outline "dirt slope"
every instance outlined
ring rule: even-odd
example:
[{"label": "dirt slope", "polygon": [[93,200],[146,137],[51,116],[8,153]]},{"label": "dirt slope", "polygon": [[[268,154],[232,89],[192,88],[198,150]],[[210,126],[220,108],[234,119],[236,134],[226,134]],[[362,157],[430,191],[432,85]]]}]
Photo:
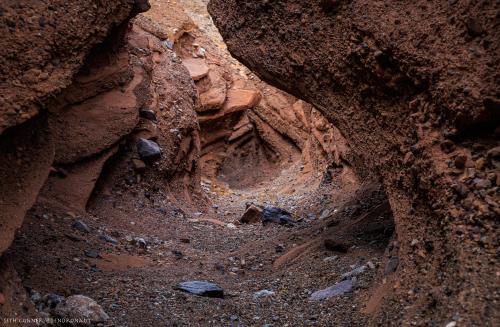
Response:
[{"label": "dirt slope", "polygon": [[312,103],[345,135],[353,151],[361,160],[354,163],[358,176],[375,175],[382,177],[395,218],[400,262],[392,289],[387,293],[382,308],[374,315],[373,323],[392,324],[444,325],[457,317],[467,326],[492,324],[499,319],[494,310],[498,296],[498,277],[495,267],[498,263],[496,256],[499,207],[499,168],[496,156],[498,152],[499,94],[498,83],[499,55],[498,2],[436,1],[393,2],[375,1],[261,1],[211,0],[209,9],[232,54],[265,80]]}]

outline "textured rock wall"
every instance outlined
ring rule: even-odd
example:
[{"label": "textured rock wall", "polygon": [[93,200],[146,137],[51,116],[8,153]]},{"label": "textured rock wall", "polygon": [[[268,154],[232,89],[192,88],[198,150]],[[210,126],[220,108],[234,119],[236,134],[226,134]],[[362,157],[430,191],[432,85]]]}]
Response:
[{"label": "textured rock wall", "polygon": [[[109,173],[112,168],[105,165],[113,159],[116,174],[110,174],[121,181],[126,179],[138,181],[146,169],[151,178],[166,184],[173,183],[181,198],[189,200],[199,187],[199,172],[197,163],[200,149],[199,130],[196,118],[197,94],[188,72],[157,38],[130,21],[135,15],[150,8],[146,0],[103,2],[99,4],[55,0],[42,3],[8,1],[0,5],[0,20],[5,31],[0,39],[1,48],[0,145],[0,254],[9,247],[27,211],[38,198],[49,206],[64,208],[73,213],[84,212],[104,169]],[[140,138],[157,142],[163,151],[161,157],[154,163],[142,162],[135,146]]]},{"label": "textured rock wall", "polygon": [[85,58],[95,45],[103,41],[111,29],[115,28],[139,9],[141,2],[133,0],[103,1],[98,4],[93,2],[54,0],[41,2],[6,0],[0,6],[0,31],[2,36],[0,40],[0,88],[1,92],[0,103],[0,132],[9,127],[17,125],[36,115],[43,107],[44,101],[69,85],[73,77],[82,65]]},{"label": "textured rock wall", "polygon": [[49,116],[45,110],[47,103],[61,91],[72,83],[72,79],[83,64],[86,57],[94,46],[103,41],[111,30],[116,28],[139,9],[140,3],[131,0],[115,1],[104,1],[99,6],[93,2],[63,1],[52,0],[43,2],[23,1],[3,1],[0,5],[0,140],[1,145],[0,170],[2,181],[0,188],[0,254],[8,247],[12,240],[15,229],[19,227],[26,211],[31,207],[48,175],[55,153],[54,138],[49,130]]},{"label": "textured rock wall", "polygon": [[499,90],[498,86],[499,54],[498,3],[485,1],[415,1],[411,2],[322,0],[308,1],[291,0],[281,1],[211,0],[209,9],[232,54],[265,80],[313,104],[344,134],[359,160],[353,162],[359,175],[378,175],[385,185],[396,220],[397,241],[388,248],[388,255],[399,256],[397,271],[387,279],[393,287],[374,291],[374,298],[382,299],[383,306],[370,306],[374,321],[385,325],[407,323],[442,325],[456,319],[468,325],[493,321],[495,272],[491,263],[495,261],[497,217],[500,213],[498,189],[500,185],[498,159]]}]

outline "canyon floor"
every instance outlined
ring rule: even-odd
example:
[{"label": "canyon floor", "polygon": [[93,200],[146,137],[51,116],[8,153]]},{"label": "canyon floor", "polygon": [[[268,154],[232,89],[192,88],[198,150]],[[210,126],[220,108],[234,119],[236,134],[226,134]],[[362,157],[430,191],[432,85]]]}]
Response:
[{"label": "canyon floor", "polygon": [[[88,215],[75,217],[72,213],[56,209],[48,203],[38,205],[30,213],[9,254],[26,287],[41,294],[55,293],[60,295],[85,294],[99,303],[117,326],[263,326],[298,326],[305,325],[328,326],[363,326],[368,316],[366,302],[392,232],[391,217],[381,191],[369,184],[348,196],[336,183],[340,177],[335,175],[333,180],[315,188],[305,188],[291,194],[280,194],[279,190],[297,178],[300,163],[296,163],[275,178],[258,186],[241,189],[230,189],[222,184],[206,184],[205,189],[216,209],[206,214],[188,215],[172,205],[161,206],[154,198],[146,198],[147,186],[140,184],[131,186],[137,194],[126,199],[115,193],[92,203]],[[291,211],[299,220],[295,226],[237,224],[248,201],[275,205]],[[320,301],[310,301],[311,293],[334,285],[342,280],[340,276],[364,265],[367,270],[357,276],[354,290],[342,296]],[[224,289],[225,297],[220,299],[197,296],[174,289],[178,283],[191,280],[212,281]],[[75,219],[83,221],[91,228],[91,232],[80,232],[72,227]],[[344,253],[329,249],[325,240],[333,240],[346,247]],[[98,237],[104,233],[117,239],[118,245],[111,244]],[[267,290],[274,294],[259,298],[255,292]],[[142,238],[148,246],[129,242],[138,237]],[[98,252],[99,258],[89,258],[88,250]]]}]

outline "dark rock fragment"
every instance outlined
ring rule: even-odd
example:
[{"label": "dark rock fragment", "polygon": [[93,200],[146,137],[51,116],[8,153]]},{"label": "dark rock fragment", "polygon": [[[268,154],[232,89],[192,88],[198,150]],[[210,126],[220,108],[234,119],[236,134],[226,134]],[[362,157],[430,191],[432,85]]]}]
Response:
[{"label": "dark rock fragment", "polygon": [[88,225],[84,223],[84,222],[80,220],[76,220],[72,225],[73,228],[80,231],[85,233],[89,233],[91,230]]},{"label": "dark rock fragment", "polygon": [[224,293],[223,289],[216,284],[206,281],[188,281],[186,282],[182,282],[178,284],[175,288],[182,291],[201,296],[216,298],[224,298]]},{"label": "dark rock fragment", "polygon": [[287,211],[283,209],[275,207],[272,207],[268,206],[263,209],[262,216],[262,222],[265,224],[269,222],[280,224],[284,224],[295,225],[296,223],[292,218],[292,214]]},{"label": "dark rock fragment", "polygon": [[141,159],[146,161],[150,161],[159,159],[161,156],[161,149],[159,145],[155,142],[150,140],[148,140],[141,138],[137,143],[137,151]]},{"label": "dark rock fragment", "polygon": [[391,257],[388,261],[385,268],[385,273],[388,274],[392,273],[396,271],[399,264],[399,258],[397,257]]}]

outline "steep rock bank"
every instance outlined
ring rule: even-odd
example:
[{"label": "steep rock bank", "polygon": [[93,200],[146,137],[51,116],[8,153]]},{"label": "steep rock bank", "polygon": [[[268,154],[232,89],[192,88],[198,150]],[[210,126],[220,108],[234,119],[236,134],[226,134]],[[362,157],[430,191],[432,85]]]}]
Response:
[{"label": "steep rock bank", "polygon": [[0,136],[2,145],[0,162],[2,179],[0,190],[0,210],[2,214],[0,218],[0,253],[4,251],[12,241],[15,230],[19,227],[26,212],[33,204],[39,191],[48,175],[55,154],[52,134],[49,131],[46,104],[61,91],[72,83],[73,76],[77,73],[86,57],[95,45],[103,41],[111,29],[117,29],[125,20],[141,10],[144,1],[125,1],[105,1],[99,6],[89,3],[81,3],[77,1],[50,1],[38,4],[15,1],[3,2],[0,8],[1,15],[0,62],[1,72],[0,91]]},{"label": "steep rock bank", "polygon": [[496,237],[499,196],[498,129],[499,92],[497,84],[499,31],[496,26],[498,4],[491,2],[472,3],[459,1],[402,3],[363,1],[263,1],[211,0],[209,9],[232,54],[265,80],[315,105],[346,137],[353,151],[361,160],[353,162],[358,174],[381,176],[396,220],[397,241],[389,248],[400,258],[395,276],[387,281],[391,286],[375,290],[369,306],[374,321],[383,324],[446,324],[454,320],[467,325],[483,325],[497,319],[494,308],[498,294],[495,288]]},{"label": "steep rock bank", "polygon": [[[180,206],[188,207],[193,200],[203,207],[203,197],[200,193],[198,161],[200,148],[199,129],[195,112],[198,101],[196,90],[188,72],[174,55],[167,50],[160,40],[131,22],[132,17],[150,8],[146,0],[105,2],[99,5],[54,1],[38,6],[22,2],[2,4],[0,17],[6,30],[1,39],[2,51],[7,52],[2,57],[2,101],[0,145],[0,213],[0,253],[4,253],[10,245],[28,210],[35,204],[35,208],[43,208],[45,218],[57,212],[56,218],[85,217],[89,206],[95,207],[94,198],[134,197],[141,185],[147,183],[149,197],[164,197],[166,193],[173,194]],[[0,285],[2,300],[1,317],[12,317],[23,311],[22,290],[6,277]],[[139,146],[140,139],[156,142],[161,150],[152,161],[142,156]],[[2,262],[2,276],[15,276],[8,258],[4,256]]]}]

